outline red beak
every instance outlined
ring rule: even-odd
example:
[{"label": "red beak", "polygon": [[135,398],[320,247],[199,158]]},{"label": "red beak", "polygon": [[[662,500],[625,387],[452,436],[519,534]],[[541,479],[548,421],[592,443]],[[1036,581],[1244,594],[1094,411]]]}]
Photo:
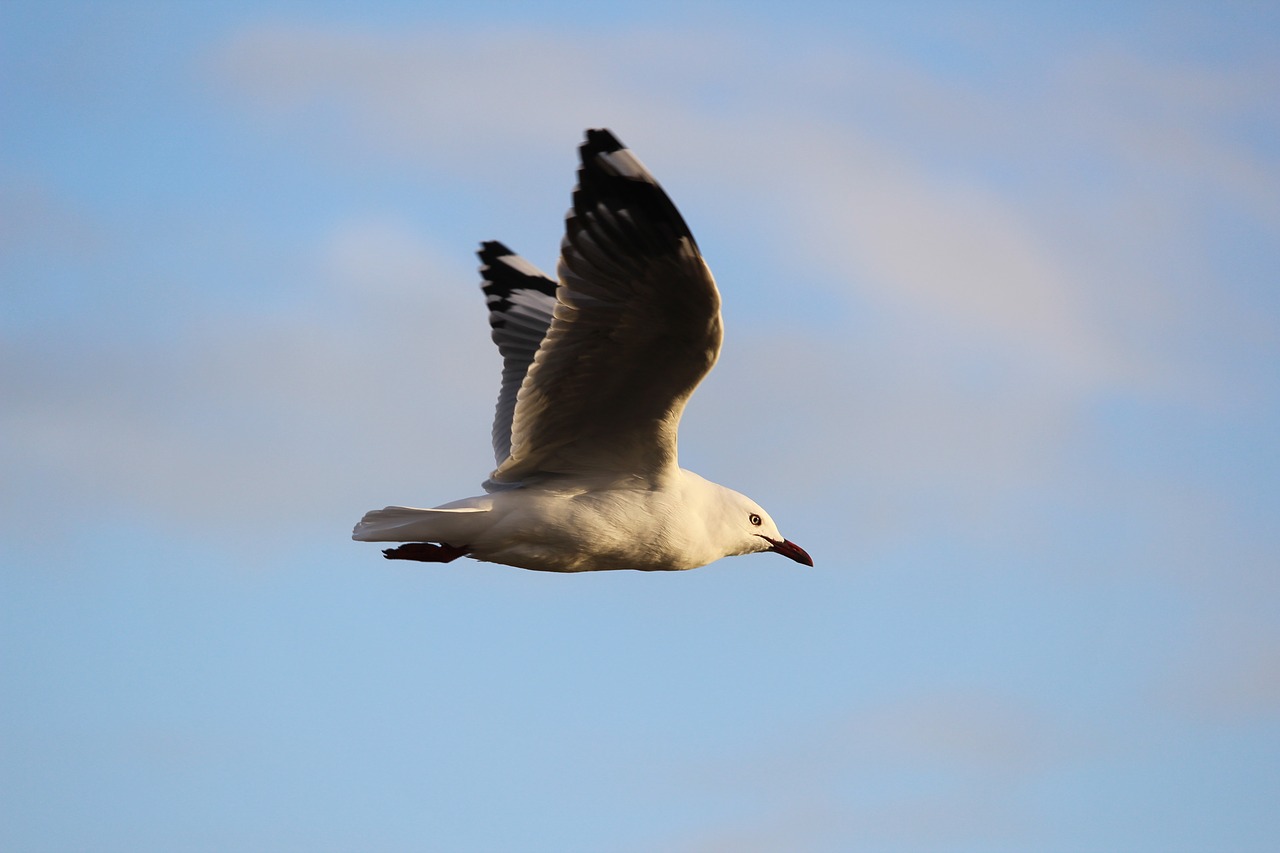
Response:
[{"label": "red beak", "polygon": [[780,554],[802,564],[812,567],[814,564],[812,559],[804,549],[792,542],[784,539],[780,541],[761,536],[770,543],[770,550]]}]

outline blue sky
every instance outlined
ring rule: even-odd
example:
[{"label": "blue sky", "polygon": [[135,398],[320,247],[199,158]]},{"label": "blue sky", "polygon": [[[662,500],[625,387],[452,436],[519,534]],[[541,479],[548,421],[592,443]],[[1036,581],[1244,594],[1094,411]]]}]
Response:
[{"label": "blue sky", "polygon": [[[0,847],[13,850],[1270,851],[1280,843],[1280,338],[1280,15],[1268,4],[530,4],[10,2],[0,7],[0,429]],[[552,269],[583,127],[610,126],[659,177],[688,220],[721,285],[727,329],[723,359],[689,406],[681,436],[682,464],[759,499],[817,567],[759,554],[680,574],[545,575],[467,561],[441,566],[392,564],[347,536],[363,511],[390,503],[431,505],[476,492],[489,467],[488,428],[499,377],[474,269],[477,242],[496,238]]]}]

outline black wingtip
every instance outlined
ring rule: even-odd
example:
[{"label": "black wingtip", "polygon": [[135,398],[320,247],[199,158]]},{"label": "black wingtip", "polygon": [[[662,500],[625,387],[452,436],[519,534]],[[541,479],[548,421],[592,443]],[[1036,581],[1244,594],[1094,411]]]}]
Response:
[{"label": "black wingtip", "polygon": [[477,253],[481,263],[481,287],[486,296],[490,298],[491,324],[498,323],[502,314],[509,308],[512,294],[518,290],[533,290],[548,296],[554,296],[558,282],[547,277],[500,241],[484,241]]},{"label": "black wingtip", "polygon": [[681,251],[680,241],[686,239],[697,249],[692,233],[678,210],[654,177],[632,152],[608,129],[587,129],[585,142],[580,146],[581,165],[578,171],[578,185],[574,190],[569,239],[573,239],[575,229],[585,227],[581,221],[574,225],[574,217],[591,217],[599,205],[615,211],[628,210],[645,223],[643,227],[653,239],[642,238],[638,233],[632,237],[649,242],[651,250],[657,252],[668,250]]},{"label": "black wingtip", "polygon": [[623,149],[627,147],[608,129],[587,129],[586,134],[586,140],[581,147],[583,160],[596,153],[609,153]]},{"label": "black wingtip", "polygon": [[482,241],[481,248],[476,253],[483,265],[492,265],[492,263],[505,256],[516,254],[504,244],[498,241]]}]

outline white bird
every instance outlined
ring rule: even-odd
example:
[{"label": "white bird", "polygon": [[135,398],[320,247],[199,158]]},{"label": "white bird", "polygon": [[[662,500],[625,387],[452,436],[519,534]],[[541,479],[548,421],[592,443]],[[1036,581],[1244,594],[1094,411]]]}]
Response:
[{"label": "white bird", "polygon": [[387,558],[446,563],[461,556],[540,571],[687,570],[730,556],[771,550],[812,567],[808,553],[783,537],[766,511],[748,497],[678,467],[676,431],[687,400],[718,358],[722,339],[719,292],[683,217],[646,168],[607,130],[588,130],[558,266],[559,284],[498,242],[484,242],[479,255],[493,338],[505,362],[492,435],[497,466],[483,486],[487,493],[427,509],[393,506],[367,513],[353,531],[353,540],[412,543],[383,551]]}]

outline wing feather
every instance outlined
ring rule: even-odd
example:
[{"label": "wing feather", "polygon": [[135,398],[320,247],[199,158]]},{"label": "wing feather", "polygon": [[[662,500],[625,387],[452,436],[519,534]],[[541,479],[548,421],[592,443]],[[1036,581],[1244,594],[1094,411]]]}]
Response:
[{"label": "wing feather", "polygon": [[641,162],[607,130],[590,130],[580,150],[581,162],[558,267],[560,281],[551,322],[518,391],[510,433],[510,452],[490,477],[494,486],[549,474],[605,474],[654,481],[677,467],[677,427],[687,399],[718,358],[722,337],[719,293],[692,235],[676,207]]},{"label": "wing feather", "polygon": [[492,440],[496,462],[500,465],[510,454],[512,424],[519,390],[550,325],[555,304],[556,282],[500,242],[489,241],[482,244],[478,255],[481,262],[482,289],[488,303],[491,335],[503,358],[502,380],[492,430]]}]

